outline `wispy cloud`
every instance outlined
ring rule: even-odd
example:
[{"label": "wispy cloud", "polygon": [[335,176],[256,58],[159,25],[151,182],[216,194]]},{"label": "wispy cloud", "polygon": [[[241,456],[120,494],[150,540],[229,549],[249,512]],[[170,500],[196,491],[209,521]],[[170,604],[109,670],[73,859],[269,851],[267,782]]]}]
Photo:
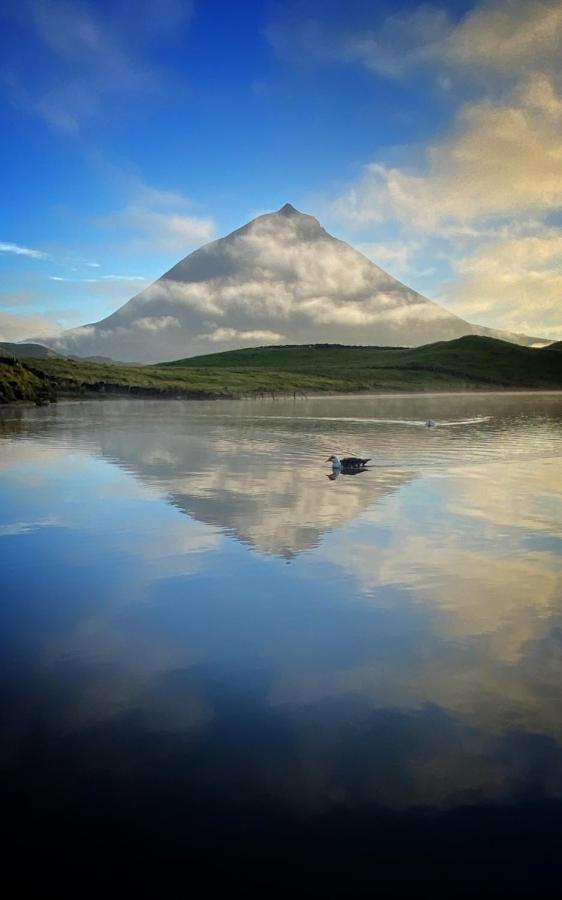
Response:
[{"label": "wispy cloud", "polygon": [[0,253],[8,253],[16,255],[23,256],[35,259],[44,259],[48,258],[48,254],[42,251],[12,243],[6,242],[0,242]]},{"label": "wispy cloud", "polygon": [[128,236],[133,249],[139,252],[146,250],[185,254],[193,246],[209,241],[215,236],[216,228],[214,220],[210,217],[197,215],[192,211],[193,203],[179,192],[161,190],[142,184],[136,184],[133,200],[124,208],[97,220],[102,227],[117,230]]},{"label": "wispy cloud", "polygon": [[142,282],[147,281],[146,277],[133,275],[119,275],[108,274],[93,278],[66,277],[62,276],[49,276],[50,280],[59,282],[78,283],[93,284],[106,281]]},{"label": "wispy cloud", "polygon": [[267,38],[280,55],[294,59],[315,59],[319,62],[336,61],[359,64],[375,73],[393,78],[402,77],[416,69],[433,69],[442,86],[450,87],[446,79],[457,74],[479,80],[483,72],[518,77],[539,67],[544,71],[560,68],[560,45],[562,41],[562,8],[558,0],[490,0],[478,4],[456,21],[447,6],[423,4],[391,14],[381,19],[381,12],[373,5],[365,4],[361,17],[345,22],[317,12],[307,3],[288,8],[279,7],[277,16],[266,29]]},{"label": "wispy cloud", "polygon": [[249,330],[245,331],[232,328],[217,328],[210,333],[199,335],[200,338],[207,339],[213,342],[243,342],[247,344],[264,343],[276,343],[284,339],[284,335],[280,333],[269,330]]},{"label": "wispy cloud", "polygon": [[9,291],[0,291],[0,307],[11,307],[30,306],[35,305],[38,301],[40,296],[36,290],[24,289]]},{"label": "wispy cloud", "polygon": [[161,212],[141,206],[131,205],[122,211],[106,218],[104,223],[122,227],[138,235],[137,240],[150,244],[151,248],[167,251],[184,251],[195,243],[201,243],[211,240],[215,235],[215,226],[212,218],[201,218],[190,215],[183,215],[178,212]]},{"label": "wispy cloud", "polygon": [[4,61],[4,84],[12,103],[40,116],[52,129],[74,134],[101,110],[107,115],[107,103],[112,98],[142,94],[144,100],[159,88],[163,78],[162,71],[155,59],[155,50],[179,37],[192,15],[192,4],[187,0],[146,0],[134,4],[129,0],[120,0],[104,5],[91,2],[72,3],[65,0],[52,0],[47,4],[33,0],[24,0],[6,13],[18,22],[23,33],[34,42],[35,62],[33,67],[25,66],[17,56],[6,51]]}]

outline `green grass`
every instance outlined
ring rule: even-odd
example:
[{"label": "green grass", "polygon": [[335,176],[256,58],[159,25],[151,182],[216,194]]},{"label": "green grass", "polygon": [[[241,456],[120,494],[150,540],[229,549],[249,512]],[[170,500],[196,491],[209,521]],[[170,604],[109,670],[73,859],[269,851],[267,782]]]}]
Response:
[{"label": "green grass", "polygon": [[337,370],[339,377],[370,379],[389,377],[391,372],[411,378],[415,373],[444,375],[452,378],[519,386],[539,386],[544,383],[560,386],[562,382],[561,364],[557,354],[548,348],[537,350],[486,337],[467,336],[456,340],[439,342],[415,348],[357,347],[338,345],[287,346],[244,349],[171,362],[163,365],[173,368],[198,367],[226,368],[235,370],[264,369],[320,374],[332,374]]},{"label": "green grass", "polygon": [[[17,365],[60,396],[91,396],[111,394],[170,397],[210,398],[268,394],[374,391],[390,392],[486,389],[562,389],[562,354],[556,348],[532,349],[485,337],[469,336],[448,342],[441,342],[417,348],[359,347],[327,345],[269,347],[232,351],[148,366],[130,366],[62,358],[27,359]],[[9,403],[9,390],[0,396]]]},{"label": "green grass", "polygon": [[0,359],[0,404],[19,402],[33,402],[40,404],[56,399],[56,392],[49,378],[32,372],[20,362],[7,359]]},{"label": "green grass", "polygon": [[63,358],[61,354],[41,344],[28,342],[26,343],[0,342],[0,357],[16,359],[37,358]]},{"label": "green grass", "polygon": [[547,348],[540,350],[523,347],[488,337],[468,336],[456,340],[440,342],[415,348],[361,347],[331,345],[291,346],[255,348],[208,355],[164,364],[169,368],[209,367],[233,371],[264,370],[287,371],[311,374],[318,376],[335,375],[346,383],[358,381],[366,385],[387,385],[391,389],[409,385],[413,388],[426,388],[435,382],[450,381],[451,385],[460,383],[476,387],[490,385],[521,388],[562,387],[562,364],[559,353],[554,349]]}]

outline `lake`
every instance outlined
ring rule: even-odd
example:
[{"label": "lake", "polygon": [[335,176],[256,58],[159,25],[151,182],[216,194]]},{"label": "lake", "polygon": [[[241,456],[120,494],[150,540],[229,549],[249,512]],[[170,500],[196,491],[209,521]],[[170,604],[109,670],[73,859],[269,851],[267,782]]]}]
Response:
[{"label": "lake", "polygon": [[[521,884],[558,873],[562,814],[562,394],[395,395],[208,402],[113,400],[0,411],[0,664],[4,803],[13,850],[45,865],[62,846],[66,860],[115,862],[134,867],[206,866],[212,884],[216,866],[251,885],[331,885],[331,893],[353,896],[387,878],[449,877],[453,885],[485,877]],[[331,479],[330,454],[371,456],[368,470]]]}]

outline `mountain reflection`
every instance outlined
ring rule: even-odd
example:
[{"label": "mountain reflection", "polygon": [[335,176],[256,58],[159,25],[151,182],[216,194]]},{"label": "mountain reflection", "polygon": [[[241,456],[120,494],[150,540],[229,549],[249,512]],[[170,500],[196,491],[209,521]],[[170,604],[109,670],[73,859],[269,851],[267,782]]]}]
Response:
[{"label": "mountain reflection", "polygon": [[[232,534],[240,541],[263,553],[290,558],[303,551],[317,547],[323,534],[343,527],[412,478],[408,471],[371,469],[360,479],[341,478],[337,491],[330,491],[324,476],[333,474],[319,446],[313,446],[307,458],[302,434],[261,436],[257,428],[249,435],[237,423],[225,424],[210,437],[208,421],[190,423],[187,435],[175,430],[151,431],[139,430],[132,436],[117,427],[104,430],[99,436],[100,449],[105,457],[121,465],[145,482],[165,492],[170,502],[194,519]],[[292,458],[287,451],[287,442],[291,445]]]}]

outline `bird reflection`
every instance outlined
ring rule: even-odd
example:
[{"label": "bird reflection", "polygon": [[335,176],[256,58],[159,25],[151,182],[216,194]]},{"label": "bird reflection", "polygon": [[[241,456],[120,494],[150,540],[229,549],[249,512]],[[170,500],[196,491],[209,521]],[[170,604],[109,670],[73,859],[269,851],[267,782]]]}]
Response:
[{"label": "bird reflection", "polygon": [[327,475],[329,480],[334,481],[342,475],[356,475],[361,473],[367,471],[367,467],[352,467],[348,468],[342,467],[337,469],[333,469],[331,473]]}]

